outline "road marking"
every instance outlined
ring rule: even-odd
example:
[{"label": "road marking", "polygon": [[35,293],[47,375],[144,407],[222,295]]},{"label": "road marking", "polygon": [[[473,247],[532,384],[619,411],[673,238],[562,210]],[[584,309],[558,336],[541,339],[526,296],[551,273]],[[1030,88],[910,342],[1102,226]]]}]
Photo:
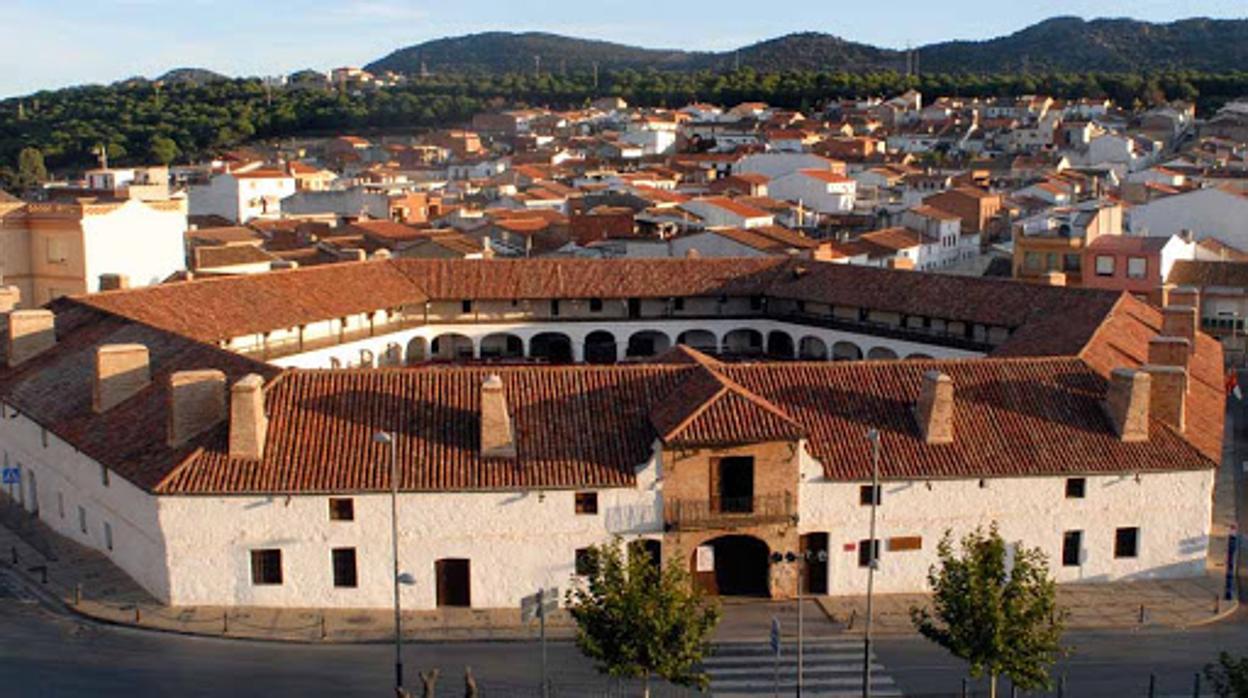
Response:
[{"label": "road marking", "polygon": [[[771,696],[775,688],[775,666],[771,646],[766,642],[717,644],[702,664],[711,678],[711,694],[719,698],[733,698],[751,696]],[[849,638],[805,642],[803,656],[803,694],[815,698],[831,698],[843,696],[860,696],[863,650],[862,641]],[[796,646],[790,642],[782,646],[779,667],[779,689],[782,694],[793,694],[796,688]],[[873,653],[871,662],[873,695],[882,697],[901,696],[900,690]]]}]

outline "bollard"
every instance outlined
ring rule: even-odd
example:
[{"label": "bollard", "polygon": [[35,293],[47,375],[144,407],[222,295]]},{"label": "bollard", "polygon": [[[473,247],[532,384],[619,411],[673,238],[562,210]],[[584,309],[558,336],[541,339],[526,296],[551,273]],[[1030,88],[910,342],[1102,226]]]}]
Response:
[{"label": "bollard", "polygon": [[1215,602],[1213,611],[1213,615],[1217,615],[1221,613],[1221,608],[1222,598],[1220,593],[1215,596]]},{"label": "bollard", "polygon": [[1193,698],[1200,698],[1201,690],[1201,674],[1198,672],[1194,674],[1194,681]]},{"label": "bollard", "polygon": [[222,634],[228,634],[229,630],[228,619],[228,611],[223,611],[223,617]]},{"label": "bollard", "polygon": [[82,586],[81,582],[76,582],[74,589],[74,594],[73,598],[75,607],[81,605],[82,591]]},{"label": "bollard", "polygon": [[849,618],[847,626],[847,630],[852,630],[854,626],[856,619],[856,609],[851,609],[851,614]]},{"label": "bollard", "polygon": [[326,619],[324,614],[322,614],[320,620],[320,638],[324,640],[327,636],[327,630]]},{"label": "bollard", "polygon": [[1148,698],[1156,698],[1156,677],[1155,673],[1150,673],[1149,678]]},{"label": "bollard", "polygon": [[1138,618],[1139,618],[1138,622],[1141,626],[1145,623],[1146,617],[1146,613],[1144,604],[1141,604],[1139,608],[1139,614]]},{"label": "bollard", "polygon": [[140,606],[136,604],[134,611],[134,621],[136,625],[141,624],[141,611]]}]

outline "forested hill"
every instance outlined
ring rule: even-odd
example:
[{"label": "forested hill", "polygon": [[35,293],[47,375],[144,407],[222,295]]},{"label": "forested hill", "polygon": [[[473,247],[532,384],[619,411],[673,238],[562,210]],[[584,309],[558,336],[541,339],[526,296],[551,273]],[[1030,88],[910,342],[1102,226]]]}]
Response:
[{"label": "forested hill", "polygon": [[[542,70],[551,72],[600,70],[649,69],[672,71],[725,70],[740,66],[769,71],[807,70],[863,72],[906,69],[906,52],[847,41],[829,33],[810,32],[788,35],[724,52],[692,52],[675,49],[652,49],[543,33],[492,32],[435,40],[404,48],[366,66],[367,70],[417,74],[423,69],[434,72],[502,74],[538,70],[534,57],[540,57]],[[926,71],[952,73],[1131,71],[1189,69],[1220,72],[1248,70],[1248,20],[1189,19],[1163,25],[1127,19],[1086,20],[1059,16],[1006,36],[984,41],[950,41],[918,47],[919,68]]]}]

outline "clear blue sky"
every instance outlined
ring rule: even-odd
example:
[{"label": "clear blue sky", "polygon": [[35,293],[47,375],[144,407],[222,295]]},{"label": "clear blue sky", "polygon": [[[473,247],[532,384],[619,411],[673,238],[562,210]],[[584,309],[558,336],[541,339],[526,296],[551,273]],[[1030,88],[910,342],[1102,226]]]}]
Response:
[{"label": "clear blue sky", "polygon": [[756,0],[339,0],[0,0],[0,97],[24,94],[39,89],[93,82],[108,82],[136,75],[151,77],[177,66],[205,67],[230,75],[281,74],[307,67],[323,70],[342,65],[362,65],[397,48],[433,38],[487,30],[540,30],[652,47],[722,50],[794,31],[825,31],[856,41],[894,47],[952,39],[979,39],[1008,33],[1058,13],[1088,18],[1126,16],[1158,22],[1194,16],[1231,17],[1248,15],[1244,0],[1049,0],[1043,3],[1012,0],[896,0],[886,3],[809,0],[769,3]]}]

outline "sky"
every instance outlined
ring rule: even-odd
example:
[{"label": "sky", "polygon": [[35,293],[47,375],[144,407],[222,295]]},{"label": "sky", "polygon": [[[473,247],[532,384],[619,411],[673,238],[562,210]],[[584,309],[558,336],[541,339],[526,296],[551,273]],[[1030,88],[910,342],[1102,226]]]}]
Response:
[{"label": "sky", "polygon": [[982,39],[1007,34],[1051,16],[1130,17],[1152,21],[1168,21],[1195,16],[1225,18],[1248,16],[1244,0],[1048,0],[1041,2],[954,0],[893,0],[887,4],[800,0],[774,4],[750,0],[223,0],[0,0],[0,98],[83,83],[105,83],[136,76],[154,77],[174,67],[202,67],[229,75],[278,75],[305,68],[327,70],[337,66],[366,64],[399,48],[434,38],[484,31],[543,31],[657,48],[725,50],[796,31],[822,31],[854,41],[895,48],[955,39]]}]

